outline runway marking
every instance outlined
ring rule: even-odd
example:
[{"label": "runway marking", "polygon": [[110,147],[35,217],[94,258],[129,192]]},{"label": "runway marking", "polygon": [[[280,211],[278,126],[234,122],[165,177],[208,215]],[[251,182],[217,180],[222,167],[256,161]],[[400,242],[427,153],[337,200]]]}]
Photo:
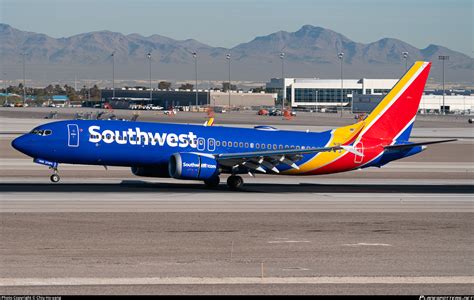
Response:
[{"label": "runway marking", "polygon": [[342,244],[345,246],[383,246],[387,247],[392,246],[391,244],[377,243],[358,243],[354,244]]},{"label": "runway marking", "polygon": [[168,285],[191,284],[200,284],[204,285],[219,284],[474,284],[474,276],[422,276],[418,277],[408,276],[388,276],[372,277],[362,276],[330,277],[322,276],[320,277],[270,277],[266,278],[256,277],[223,277],[219,278],[207,277],[157,277],[135,278],[0,278],[0,286],[71,286],[94,285],[159,285],[164,284]]},{"label": "runway marking", "polygon": [[301,241],[293,240],[283,240],[279,241],[268,241],[267,243],[275,244],[278,243],[310,243],[310,241],[305,240]]}]

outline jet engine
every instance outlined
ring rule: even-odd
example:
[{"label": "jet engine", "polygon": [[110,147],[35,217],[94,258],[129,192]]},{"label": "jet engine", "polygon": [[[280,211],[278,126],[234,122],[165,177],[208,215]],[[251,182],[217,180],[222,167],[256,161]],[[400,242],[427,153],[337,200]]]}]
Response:
[{"label": "jet engine", "polygon": [[215,177],[219,175],[218,164],[215,158],[211,156],[204,155],[193,153],[174,153],[170,158],[168,167],[170,176],[176,179],[201,180],[207,180]]}]

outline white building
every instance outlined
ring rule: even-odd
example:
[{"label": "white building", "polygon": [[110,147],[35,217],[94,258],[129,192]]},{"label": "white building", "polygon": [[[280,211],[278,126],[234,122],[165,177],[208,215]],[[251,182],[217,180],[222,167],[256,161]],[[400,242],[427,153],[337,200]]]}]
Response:
[{"label": "white building", "polygon": [[[294,108],[299,107],[317,107],[340,106],[352,107],[352,98],[371,100],[364,105],[364,109],[373,109],[383,97],[383,95],[387,94],[397,82],[399,79],[369,79],[363,78],[358,80],[352,79],[344,79],[342,83],[343,99],[341,102],[341,79],[327,79],[283,78],[273,78],[266,85],[267,92],[278,93],[277,99],[281,104],[283,82],[286,89],[285,105],[290,105]],[[450,95],[445,95],[445,105],[447,111],[456,112],[467,112],[469,113],[474,111],[474,95],[453,94],[456,92],[451,90]],[[443,95],[424,94],[422,98],[419,108],[421,112],[431,112],[435,113],[441,111],[443,104]],[[353,101],[359,106],[364,100]],[[357,95],[377,95],[375,97]]]},{"label": "white building", "polygon": [[368,95],[366,94],[377,95],[386,94],[394,86],[398,79],[369,79],[363,78],[358,80],[354,79],[346,79],[342,80],[342,85],[340,79],[315,79],[293,78],[272,78],[270,82],[266,84],[267,91],[278,93],[278,99],[281,103],[283,82],[286,89],[286,94],[285,101],[286,105],[291,104],[292,107],[341,106],[346,106],[350,105],[353,94]]},{"label": "white building", "polygon": [[[452,112],[463,112],[470,113],[474,112],[474,95],[445,95],[444,104],[446,106],[446,110]],[[430,95],[423,95],[421,101],[419,108],[420,111],[426,113],[436,113],[440,111],[443,105],[443,95]]]}]

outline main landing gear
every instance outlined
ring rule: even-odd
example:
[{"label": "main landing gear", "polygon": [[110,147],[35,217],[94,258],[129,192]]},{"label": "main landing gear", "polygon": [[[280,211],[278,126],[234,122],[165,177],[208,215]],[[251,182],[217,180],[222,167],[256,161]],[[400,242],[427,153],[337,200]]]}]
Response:
[{"label": "main landing gear", "polygon": [[235,190],[240,188],[243,184],[243,180],[241,176],[235,175],[230,175],[227,180],[227,184],[229,188]]},{"label": "main landing gear", "polygon": [[[227,184],[230,189],[235,190],[239,189],[243,184],[243,179],[241,176],[235,175],[230,175],[227,180]],[[205,185],[210,188],[214,188],[218,186],[220,182],[220,180],[219,176],[218,176],[205,180],[204,181]]]},{"label": "main landing gear", "polygon": [[56,183],[60,181],[60,175],[59,177],[57,168],[52,169],[54,170],[54,175],[53,173],[50,177],[51,182]]}]

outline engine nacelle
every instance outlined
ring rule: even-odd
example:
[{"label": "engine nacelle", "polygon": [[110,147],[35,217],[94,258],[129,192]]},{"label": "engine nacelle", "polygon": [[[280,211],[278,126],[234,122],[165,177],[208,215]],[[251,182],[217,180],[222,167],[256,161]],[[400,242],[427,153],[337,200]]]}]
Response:
[{"label": "engine nacelle", "polygon": [[177,179],[200,180],[206,180],[214,177],[219,175],[218,164],[215,158],[197,154],[193,153],[174,153],[170,158],[168,167],[170,176]]},{"label": "engine nacelle", "polygon": [[164,164],[159,164],[161,165],[149,166],[135,166],[131,167],[131,170],[133,174],[137,176],[150,177],[154,177],[169,178],[170,176],[168,170],[168,165]]}]

